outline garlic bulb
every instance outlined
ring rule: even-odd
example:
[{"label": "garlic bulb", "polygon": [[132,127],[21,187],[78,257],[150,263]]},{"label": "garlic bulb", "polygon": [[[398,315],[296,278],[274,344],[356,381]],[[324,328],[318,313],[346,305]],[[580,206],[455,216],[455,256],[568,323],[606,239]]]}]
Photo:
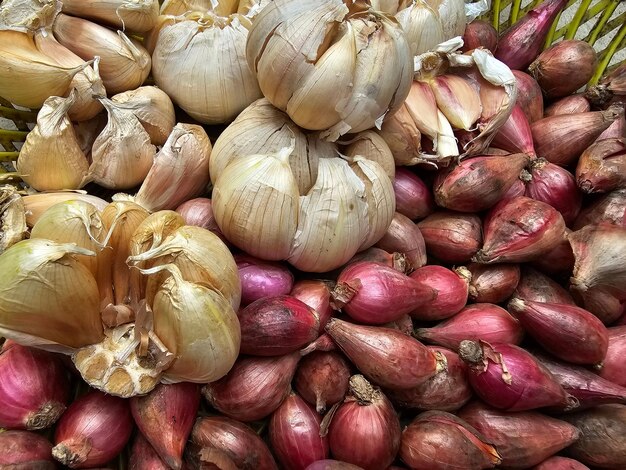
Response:
[{"label": "garlic bulb", "polygon": [[[68,111],[68,115],[72,121],[85,121],[93,118],[102,110],[102,106],[96,98],[106,97],[106,91],[99,73],[99,57],[96,57],[92,66],[87,66],[81,71],[76,74],[72,80],[69,89],[75,89],[77,94],[76,101]],[[84,60],[59,43],[53,35],[38,30],[34,36],[38,48],[43,52],[53,58],[59,65],[68,67],[79,66],[85,64]]]},{"label": "garlic bulb", "polygon": [[107,188],[123,190],[131,188],[141,183],[148,173],[153,163],[156,149],[151,143],[149,135],[132,112],[118,106],[108,99],[100,99],[107,112],[109,122],[94,142],[92,152],[92,162],[89,168],[89,179]]},{"label": "garlic bulb", "polygon": [[200,12],[205,12],[213,7],[213,5],[217,3],[215,0],[166,0],[162,2],[160,12],[161,15],[169,15],[176,16],[195,11]]},{"label": "garlic bulb", "polygon": [[0,254],[8,248],[26,237],[27,231],[24,203],[16,188],[10,185],[0,186]]},{"label": "garlic bulb", "polygon": [[89,203],[101,211],[108,205],[108,202],[98,197],[87,194],[83,191],[60,191],[56,192],[52,192],[29,194],[22,197],[24,207],[27,226],[32,227],[49,208],[58,203],[71,200],[81,200]]},{"label": "garlic bulb", "polygon": [[212,147],[208,136],[201,126],[190,124],[177,124],[163,148],[156,155],[152,166],[135,197],[136,202],[150,211],[156,211],[166,209],[174,209],[185,201],[204,194],[210,181],[209,174],[209,159]]},{"label": "garlic bulb", "polygon": [[139,120],[150,136],[151,142],[155,145],[164,145],[176,123],[174,106],[171,100],[167,94],[158,88],[153,86],[143,86],[136,89],[115,95],[110,99],[121,108],[130,110]]},{"label": "garlic bulb", "polygon": [[84,60],[91,60],[96,56],[100,56],[99,71],[106,89],[109,93],[114,94],[137,88],[144,82],[150,72],[151,62],[150,56],[143,46],[137,40],[128,38],[122,31],[115,32],[88,20],[73,17],[63,14],[59,14],[56,19],[53,28],[54,35],[59,42]]},{"label": "garlic bulb", "polygon": [[0,30],[10,29],[16,31],[31,33],[41,29],[46,29],[51,26],[62,7],[61,0],[4,0],[0,6]]},{"label": "garlic bulb", "polygon": [[87,160],[81,149],[71,122],[67,114],[76,99],[76,93],[73,91],[68,98],[52,97],[46,100],[37,117],[37,125],[28,135],[19,155],[16,166],[24,181],[38,191],[69,189],[77,189],[83,186],[89,167]]},{"label": "garlic bulb", "polygon": [[32,35],[23,32],[8,30],[0,30],[0,92],[2,97],[14,104],[34,109],[39,109],[50,96],[63,96],[68,90],[74,76],[86,67],[86,64],[68,67],[60,65],[55,58],[49,56],[39,49]]},{"label": "garlic bulb", "polygon": [[61,244],[44,239],[33,238],[16,243],[0,255],[0,335],[18,341],[23,344],[51,349],[59,348],[66,350],[100,342],[103,337],[102,325],[100,320],[98,287],[94,278],[89,269],[76,259],[76,255],[93,255],[93,253],[72,243]]},{"label": "garlic bulb", "polygon": [[248,38],[246,53],[249,66],[255,73],[264,96],[276,107],[286,112],[296,124],[307,129],[323,131],[321,136],[335,142],[340,135],[369,129],[397,110],[408,94],[412,75],[412,59],[406,37],[397,23],[384,14],[371,10],[366,3],[356,2],[348,5],[341,0],[274,0],[255,19]]},{"label": "garlic bulb", "polygon": [[212,205],[216,222],[227,239],[253,256],[273,260],[286,259],[298,269],[314,272],[325,272],[344,264],[358,251],[370,246],[383,236],[393,217],[395,202],[390,175],[394,174],[393,157],[383,140],[369,132],[357,135],[344,147],[321,140],[316,133],[306,134],[285,115],[263,99],[249,106],[217,139],[210,159],[210,173],[214,185]]},{"label": "garlic bulb", "polygon": [[62,0],[63,12],[71,15],[104,23],[120,29],[139,33],[148,31],[154,27],[159,13],[159,4],[158,0]]},{"label": "garlic bulb", "polygon": [[219,16],[211,10],[204,13],[196,12],[187,13],[179,17],[172,17],[161,26],[153,53],[153,64],[152,71],[156,84],[168,94],[174,102],[195,119],[203,123],[214,124],[230,122],[247,106],[261,96],[256,79],[247,66],[245,55],[245,46],[251,20],[241,15]]},{"label": "garlic bulb", "polygon": [[465,0],[428,0],[432,8],[438,11],[444,35],[445,41],[464,34],[466,26]]},{"label": "garlic bulb", "polygon": [[174,356],[173,364],[164,372],[164,379],[170,382],[186,382],[208,383],[219,379],[228,373],[238,356],[241,337],[239,322],[235,310],[221,292],[211,285],[198,284],[186,281],[176,265],[169,264],[142,272],[147,273],[166,270],[170,274],[156,292],[152,306],[154,313],[154,332],[163,342]]}]

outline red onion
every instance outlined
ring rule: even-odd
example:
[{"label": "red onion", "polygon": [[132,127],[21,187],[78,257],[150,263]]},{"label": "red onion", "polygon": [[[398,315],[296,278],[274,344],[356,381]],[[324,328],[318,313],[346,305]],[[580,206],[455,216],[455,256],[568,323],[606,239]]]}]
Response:
[{"label": "red onion", "polygon": [[558,456],[554,456],[546,460],[532,468],[531,470],[589,470],[589,468],[583,464],[575,460],[565,457]]},{"label": "red onion", "polygon": [[339,402],[343,399],[348,389],[348,383],[350,376],[350,366],[339,352],[314,352],[301,359],[294,378],[294,386],[301,397],[314,406],[319,414],[324,413],[327,407]]},{"label": "red onion", "polygon": [[341,460],[361,467],[366,470],[376,470],[385,468],[393,462],[400,447],[401,439],[401,429],[399,419],[390,402],[380,390],[372,386],[363,376],[356,375],[350,378],[350,393],[338,408],[330,423],[328,435],[331,452],[334,457]]},{"label": "red onion", "polygon": [[467,366],[454,351],[436,346],[427,346],[431,351],[440,353],[445,356],[447,363],[446,368],[440,371],[421,385],[410,389],[400,390],[387,390],[386,393],[393,403],[405,408],[427,410],[436,410],[453,412],[459,409],[471,399],[472,393],[467,377]]},{"label": "red onion", "polygon": [[608,349],[602,367],[599,372],[600,377],[626,388],[626,364],[624,361],[626,350],[626,325],[620,325],[608,329],[609,340]]},{"label": "red onion", "polygon": [[422,179],[409,169],[405,167],[396,167],[395,178],[393,182],[393,186],[396,200],[396,211],[402,214],[412,220],[421,219],[427,216],[434,211],[434,204],[432,195],[428,186],[424,183]]},{"label": "red onion", "polygon": [[573,230],[578,230],[587,225],[606,223],[626,227],[626,189],[622,189],[613,191],[600,197],[590,204],[583,208],[573,225]]},{"label": "red onion", "polygon": [[546,108],[545,113],[545,117],[566,114],[572,114],[585,112],[589,112],[591,108],[588,100],[581,94],[575,94],[560,99]]},{"label": "red onion", "polygon": [[617,189],[621,189],[626,187],[626,138],[618,138],[616,139],[607,139],[596,142],[586,149],[579,158],[576,170],[576,176],[579,186],[584,193],[607,192]]},{"label": "red onion", "polygon": [[191,442],[199,447],[210,447],[224,452],[237,466],[241,470],[277,470],[276,462],[265,442],[250,428],[244,424],[229,418],[221,416],[209,416],[197,419],[191,434]]},{"label": "red onion", "polygon": [[[626,228],[605,224],[595,226],[587,226],[573,233],[568,237],[575,256],[575,264],[571,280],[571,289],[584,299],[587,295],[599,290],[612,295],[621,300],[626,300]],[[585,303],[586,308],[596,315],[597,313]]]},{"label": "red onion", "polygon": [[600,377],[596,374],[583,367],[568,364],[560,362],[541,354],[535,354],[535,356],[549,371],[566,392],[578,400],[579,408],[587,408],[603,404],[619,403],[626,404],[626,388],[611,382]]},{"label": "red onion", "polygon": [[323,333],[314,341],[300,351],[301,357],[311,353],[315,351],[333,351],[337,349],[336,345],[332,339],[327,333]]},{"label": "red onion", "polygon": [[551,406],[556,407],[570,409],[576,405],[572,397],[567,394],[547,369],[543,366],[527,351],[514,345],[501,343],[492,345],[483,341],[478,342],[465,340],[460,343],[459,350],[459,356],[469,365],[469,381],[472,387],[479,397],[493,407],[507,411],[522,411]]},{"label": "red onion", "polygon": [[322,332],[327,322],[333,314],[333,310],[330,304],[331,285],[329,281],[319,280],[311,280],[305,279],[296,282],[291,290],[290,295],[305,303],[317,313],[319,321],[319,331]]},{"label": "red onion", "polygon": [[132,397],[129,401],[133,417],[140,431],[156,451],[159,456],[171,469],[178,470],[182,468],[182,457],[185,444],[193,426],[194,420],[200,404],[200,387],[196,384],[182,382],[174,384],[160,384],[146,396]]},{"label": "red onion", "polygon": [[243,305],[247,305],[255,301],[263,298],[289,294],[293,286],[294,279],[292,274],[286,266],[280,263],[266,261],[244,254],[236,254],[234,257],[237,264],[239,276],[241,282],[242,294],[241,301]]},{"label": "red onion", "polygon": [[386,232],[380,240],[376,243],[376,247],[383,249],[391,253],[396,252],[405,255],[410,269],[416,269],[426,264],[426,249],[423,236],[416,224],[407,217],[397,212],[396,212]]},{"label": "red onion", "polygon": [[523,109],[519,104],[516,104],[508,118],[495,134],[492,145],[515,154],[519,154],[531,156],[535,156],[535,151],[531,131],[530,122]]},{"label": "red onion", "polygon": [[565,39],[554,44],[542,52],[529,66],[529,70],[541,87],[546,97],[551,98],[567,96],[575,92],[590,80],[597,65],[597,54],[591,45],[585,41],[572,39]]},{"label": "red onion", "polygon": [[[324,460],[320,460],[309,465],[305,470],[362,470],[361,467],[337,460],[326,459]],[[387,470],[391,470],[390,466]]]},{"label": "red onion", "polygon": [[575,303],[569,292],[562,287],[552,279],[538,271],[527,266],[522,266],[520,280],[513,295],[518,298],[529,301],[575,305]]},{"label": "red onion", "polygon": [[552,163],[563,166],[571,165],[585,149],[595,141],[597,137],[617,119],[624,112],[616,107],[611,107],[605,111],[589,112],[550,116],[535,122],[531,125],[531,129],[537,155],[546,159]]},{"label": "red onion", "polygon": [[205,385],[202,390],[202,394],[213,407],[230,418],[245,422],[255,421],[268,416],[277,409],[289,392],[291,383],[300,356],[297,352],[288,355],[275,357],[240,357],[231,370],[225,377],[215,382]]},{"label": "red onion", "polygon": [[474,214],[467,214],[449,211],[439,211],[432,214],[417,224],[424,238],[427,252],[431,255],[446,263],[463,263],[469,261],[480,248],[482,241],[482,226],[480,218]]},{"label": "red onion", "polygon": [[542,48],[552,24],[556,17],[566,4],[567,0],[546,0],[517,21],[500,36],[497,49],[494,56],[512,69],[523,70],[534,60]]},{"label": "red onion", "polygon": [[579,435],[577,428],[563,421],[552,418],[539,413],[530,411],[513,413],[499,411],[488,406],[479,401],[474,401],[462,409],[458,414],[459,418],[463,419],[485,436],[497,449],[502,458],[501,468],[514,469],[526,469],[545,460],[576,441]]},{"label": "red onion", "polygon": [[10,429],[21,429],[34,430],[47,428],[55,422],[65,410],[69,398],[70,386],[69,377],[60,356],[44,351],[19,345],[14,342],[9,342],[0,353],[0,418],[0,427]]},{"label": "red onion", "polygon": [[224,241],[226,240],[215,220],[212,208],[212,201],[207,198],[196,198],[185,202],[176,208],[176,212],[183,216],[186,225],[198,226],[209,230],[219,236]]},{"label": "red onion", "polygon": [[0,433],[0,468],[8,470],[53,470],[57,468],[56,464],[52,456],[52,444],[44,437],[38,434],[32,432],[16,430],[13,431],[9,430]]},{"label": "red onion", "polygon": [[315,311],[303,302],[291,296],[283,295],[274,297],[263,298],[256,301],[239,311],[238,316],[241,329],[241,342],[240,353],[261,356],[278,356],[297,351],[316,339],[319,334],[319,320]]},{"label": "red onion", "polygon": [[54,458],[63,464],[71,468],[92,468],[106,463],[121,452],[131,436],[133,423],[128,401],[121,398],[109,395],[93,390],[73,402],[59,420],[55,432],[55,445],[52,451]]},{"label": "red onion", "polygon": [[394,329],[370,326],[355,325],[338,319],[331,319],[326,328],[327,332],[355,366],[369,379],[386,388],[397,389],[411,388],[423,383],[445,367],[445,359],[440,355],[434,353],[418,341]]},{"label": "red onion", "polygon": [[626,468],[626,427],[626,405],[602,405],[570,415],[565,415],[561,418],[580,429],[580,438],[568,448],[568,454],[583,463],[592,467],[612,469],[622,469]]},{"label": "red onion", "polygon": [[443,470],[456,468],[479,469],[485,469],[492,468],[501,463],[501,458],[496,448],[483,436],[470,425],[452,414],[440,411],[427,411],[417,416],[403,431],[400,452],[400,457],[411,469],[420,469]]},{"label": "red onion", "polygon": [[465,268],[469,274],[469,298],[475,302],[480,303],[491,303],[496,304],[502,302],[511,296],[517,286],[520,279],[520,267],[516,264],[483,265],[475,263],[471,263]]},{"label": "red onion", "polygon": [[483,248],[475,255],[473,260],[480,263],[525,262],[539,257],[549,252],[559,244],[565,237],[565,223],[560,213],[548,204],[525,197],[518,197],[497,205],[485,221]]},{"label": "red onion", "polygon": [[477,212],[488,209],[497,203],[506,193],[517,179],[528,162],[528,156],[522,153],[505,156],[479,156],[466,159],[454,167],[445,169],[439,172],[434,183],[434,190],[435,200],[439,206],[449,209],[462,212]]},{"label": "red onion", "polygon": [[579,307],[565,304],[534,302],[513,298],[508,305],[509,311],[513,313],[525,329],[544,349],[560,359],[577,364],[586,364],[591,365],[601,363],[605,356],[608,348],[608,332],[603,323],[591,313]]},{"label": "red onion", "polygon": [[457,350],[462,341],[468,339],[499,343],[505,343],[519,344],[523,337],[523,330],[519,322],[504,309],[496,305],[485,303],[478,303],[467,306],[456,315],[450,319],[431,328],[423,328],[416,330],[416,335],[419,339]]},{"label": "red onion", "polygon": [[129,466],[130,470],[167,470],[171,468],[163,462],[156,451],[144,437],[141,433],[138,433],[133,444],[129,460]]},{"label": "red onion", "polygon": [[551,163],[544,159],[537,159],[530,164],[530,177],[526,184],[526,191],[525,195],[531,198],[548,204],[560,212],[566,224],[571,225],[581,210],[582,202],[582,194],[579,190],[574,177],[570,172],[565,169]]},{"label": "red onion", "polygon": [[498,33],[494,27],[487,21],[476,19],[467,24],[463,37],[463,51],[469,51],[481,47],[489,50],[493,52],[496,48],[498,41]]},{"label": "red onion", "polygon": [[518,89],[518,94],[516,102],[522,109],[526,117],[529,124],[538,120],[544,117],[544,109],[542,92],[540,86],[532,76],[520,70],[512,70],[513,74],[515,77]]},{"label": "red onion", "polygon": [[269,439],[275,455],[284,468],[296,470],[304,470],[310,463],[328,458],[329,446],[327,437],[320,437],[321,416],[308,404],[296,394],[291,392],[272,416],[269,422]]},{"label": "red onion", "polygon": [[468,295],[468,283],[467,278],[463,277],[458,273],[442,266],[434,265],[427,265],[411,273],[410,277],[425,286],[432,288],[436,293],[436,297],[422,305],[411,313],[414,318],[427,321],[434,320],[438,320],[448,318],[459,312],[467,303]]},{"label": "red onion", "polygon": [[398,319],[403,315],[411,312],[435,297],[435,290],[389,267],[374,262],[359,262],[347,266],[338,277],[337,284],[332,294],[335,306],[341,309],[353,319],[360,322],[370,324],[383,324]]},{"label": "red onion", "polygon": [[[575,262],[574,255],[570,243],[565,237],[559,244],[550,251],[546,253],[542,256],[533,260],[530,264],[535,268],[549,275],[556,277],[562,277],[571,273]],[[565,231],[566,237],[572,232],[566,228]]]}]

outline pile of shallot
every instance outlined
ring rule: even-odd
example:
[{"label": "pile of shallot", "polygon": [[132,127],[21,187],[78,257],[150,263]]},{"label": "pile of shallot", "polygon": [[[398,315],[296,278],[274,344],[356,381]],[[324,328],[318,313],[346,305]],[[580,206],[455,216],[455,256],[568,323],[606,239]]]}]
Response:
[{"label": "pile of shallot", "polygon": [[[356,243],[353,258],[335,269],[301,271],[292,251],[272,257],[273,247],[259,245],[257,252],[269,253],[265,260],[252,255],[230,238],[243,222],[230,215],[232,198],[213,205],[208,196],[186,200],[152,224],[156,228],[138,242],[144,255],[123,251],[141,265],[116,285],[129,284],[131,293],[139,273],[155,275],[139,289],[150,305],[160,298],[162,285],[192,272],[204,260],[188,247],[195,237],[179,235],[180,248],[170,248],[167,219],[215,233],[233,254],[214,262],[214,281],[225,274],[226,261],[236,263],[241,289],[239,354],[232,367],[208,384],[167,374],[150,392],[125,398],[108,393],[131,380],[140,391],[144,377],[129,377],[122,365],[134,348],[145,348],[135,367],[148,369],[168,358],[151,352],[161,347],[180,361],[182,344],[163,345],[152,329],[160,312],[145,308],[134,313],[137,330],[105,329],[103,343],[133,344],[131,348],[109,351],[116,372],[106,377],[107,393],[91,387],[82,379],[88,375],[94,388],[108,369],[95,360],[77,369],[79,353],[69,356],[55,351],[55,343],[23,333],[15,322],[12,339],[0,340],[0,470],[67,468],[153,470],[360,470],[534,469],[539,470],[625,469],[626,460],[626,64],[609,71],[596,86],[586,86],[597,67],[596,51],[585,42],[568,38],[542,51],[549,30],[567,0],[546,0],[500,35],[485,21],[475,20],[466,26],[463,51],[487,50],[511,69],[516,82],[500,90],[474,71],[414,81],[413,100],[424,99],[431,85],[443,102],[467,103],[472,92],[478,111],[465,127],[447,124],[450,135],[414,133],[418,157],[406,158],[400,139],[403,113],[418,122],[408,103],[387,126],[355,141],[338,141],[354,152],[346,178],[359,187],[370,180],[355,203],[378,199],[371,168],[360,164],[360,153],[392,152],[397,167],[375,169],[392,176],[395,203],[388,205],[390,223],[381,238]],[[9,215],[26,210],[30,228],[51,205],[0,186],[0,222],[10,227]],[[362,233],[331,218],[305,220],[306,208],[316,196],[325,203],[333,196],[314,186],[298,203],[308,229],[344,240]],[[255,66],[272,68],[259,57],[279,50],[280,36],[269,29]],[[303,249],[311,264],[325,255],[312,250],[299,228],[288,249]],[[280,229],[270,213],[258,212],[258,225],[271,234]],[[300,135],[312,158],[329,143]],[[3,309],[23,309],[23,301],[12,297],[0,287]],[[436,57],[452,68],[461,55],[451,50]],[[292,129],[287,117],[267,117],[281,123],[270,135]],[[123,324],[123,299],[115,306],[113,323]],[[199,301],[178,312],[191,315],[207,306]],[[98,242],[93,215],[88,236],[105,247],[110,236]],[[177,335],[182,322],[173,320],[162,329]],[[394,11],[409,7],[407,2],[380,2]],[[300,108],[299,120],[308,122],[319,115]],[[169,298],[174,306],[189,301],[174,291]],[[0,226],[0,241],[9,244],[11,231]],[[373,203],[360,215],[374,224]],[[185,343],[186,354],[202,354],[198,346]],[[343,250],[322,266],[330,266],[350,251]],[[200,365],[189,362],[189,377],[196,377]],[[265,160],[256,155],[247,159],[251,168]],[[362,7],[357,1],[350,12],[359,18]],[[342,127],[334,122],[318,124],[320,129]],[[201,277],[194,285],[208,290],[208,281]],[[240,165],[232,178],[249,170]],[[84,249],[70,259],[85,259]],[[480,69],[481,52],[472,56]],[[451,141],[455,152],[442,153]],[[0,336],[8,331],[0,320]]]}]

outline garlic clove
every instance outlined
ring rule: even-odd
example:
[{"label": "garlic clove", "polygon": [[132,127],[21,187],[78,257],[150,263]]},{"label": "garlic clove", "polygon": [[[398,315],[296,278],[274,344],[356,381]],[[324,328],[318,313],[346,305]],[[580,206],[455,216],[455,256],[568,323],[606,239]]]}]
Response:
[{"label": "garlic clove", "polygon": [[109,120],[106,126],[94,142],[92,152],[92,162],[89,168],[88,178],[104,187],[112,189],[129,189],[141,183],[147,175],[153,163],[156,149],[150,142],[150,137],[133,113],[116,105],[108,99],[100,99],[101,102],[107,111]]},{"label": "garlic clove", "polygon": [[14,338],[26,345],[43,345],[53,343],[70,348],[76,348],[99,342],[103,334],[100,320],[98,287],[95,279],[89,270],[76,259],[76,255],[94,255],[90,251],[72,244],[61,244],[45,239],[29,239],[16,243],[0,255],[0,334],[7,338]]},{"label": "garlic clove", "polygon": [[0,186],[0,254],[16,243],[27,237],[27,230],[25,210],[23,199],[18,193],[16,187],[9,185]]},{"label": "garlic clove", "polygon": [[295,179],[291,172],[288,160],[294,146],[280,150],[277,154],[261,155],[251,155],[239,158],[226,167],[214,183],[213,194],[213,209],[217,223],[227,239],[250,254],[266,260],[278,260],[288,258],[298,221],[298,198],[299,194]]},{"label": "garlic clove", "polygon": [[204,194],[209,183],[209,158],[211,151],[211,143],[205,131],[201,126],[190,124],[177,124],[164,146],[156,155],[152,166],[135,197],[136,202],[152,212],[165,209],[174,209],[179,205],[188,200]]},{"label": "garlic clove", "polygon": [[83,191],[59,191],[57,192],[51,192],[31,194],[21,197],[24,205],[27,226],[32,227],[50,207],[61,202],[73,200],[81,200],[93,205],[101,212],[109,203],[101,198],[87,194]]},{"label": "garlic clove", "polygon": [[153,86],[144,86],[136,89],[115,95],[110,99],[121,108],[130,110],[139,120],[150,136],[152,144],[157,145],[164,145],[173,129],[176,123],[174,106],[171,100],[167,94],[158,88]]},{"label": "garlic clove", "polygon": [[439,132],[438,108],[436,99],[432,89],[427,83],[416,80],[412,82],[409,94],[405,102],[406,109],[419,131],[433,140],[437,139]]},{"label": "garlic clove", "polygon": [[287,259],[295,268],[309,272],[325,272],[345,263],[355,254],[365,241],[368,229],[368,207],[365,201],[366,194],[365,185],[350,168],[346,161],[338,157],[319,159],[318,179],[307,195],[301,196],[297,230],[293,239],[293,246]]},{"label": "garlic clove", "polygon": [[77,93],[73,91],[68,98],[54,97],[47,99],[37,117],[37,125],[28,135],[19,155],[16,166],[24,181],[38,191],[69,189],[77,189],[83,186],[83,182],[88,170],[88,162],[80,147],[76,134],[67,113],[75,101]]},{"label": "garlic clove", "polygon": [[421,150],[421,134],[404,104],[393,116],[386,117],[379,132],[387,144],[392,153],[394,159],[394,163],[399,166],[409,166],[418,163]]},{"label": "garlic clove", "polygon": [[158,0],[108,0],[104,1],[98,0],[63,0],[63,12],[75,16],[107,24],[114,27],[140,33],[148,31],[155,26],[159,12],[159,4]]},{"label": "garlic clove", "polygon": [[[84,69],[87,65],[73,66],[69,67],[60,65],[54,58],[47,55],[37,47],[33,36],[22,32],[3,29],[0,33],[0,88],[3,98],[16,105],[34,109],[39,109],[50,96],[61,96],[67,92],[74,76]],[[17,75],[20,79],[16,80]]]},{"label": "garlic clove", "polygon": [[473,126],[481,115],[482,107],[479,94],[468,82],[461,77],[454,75],[440,75],[428,82],[432,89],[438,106],[453,127],[458,129],[471,130]]},{"label": "garlic clove", "polygon": [[380,165],[391,181],[395,179],[395,163],[393,155],[384,139],[374,131],[363,131],[350,140],[348,145],[342,153],[349,157],[361,156],[369,160],[374,161]]},{"label": "garlic clove", "polygon": [[58,42],[83,59],[90,60],[96,56],[100,57],[99,71],[106,89],[109,93],[114,94],[139,87],[145,80],[150,72],[151,64],[150,56],[143,46],[137,41],[129,38],[121,31],[115,32],[88,20],[61,14],[57,16],[53,29],[53,33]]}]

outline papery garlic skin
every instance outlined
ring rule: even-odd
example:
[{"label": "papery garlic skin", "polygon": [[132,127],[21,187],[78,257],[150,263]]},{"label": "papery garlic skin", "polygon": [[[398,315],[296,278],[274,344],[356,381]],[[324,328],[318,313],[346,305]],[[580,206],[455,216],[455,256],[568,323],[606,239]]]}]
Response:
[{"label": "papery garlic skin", "polygon": [[89,203],[101,211],[110,203],[95,196],[89,195],[84,192],[60,191],[56,192],[52,192],[29,194],[21,198],[24,204],[26,223],[28,227],[32,227],[42,215],[47,210],[54,205],[61,202],[72,200],[81,200]]},{"label": "papery garlic skin", "polygon": [[18,193],[16,187],[9,185],[0,186],[0,255],[8,248],[27,237],[27,230],[25,210],[23,199]]},{"label": "papery garlic skin", "polygon": [[61,0],[4,0],[0,6],[0,30],[10,29],[16,31],[31,33],[43,28],[47,29],[51,26],[55,18],[61,10],[62,6]]},{"label": "papery garlic skin", "polygon": [[16,166],[24,181],[38,191],[69,189],[80,189],[84,184],[84,179],[87,174],[89,166],[77,139],[74,129],[67,113],[76,99],[76,93],[72,92],[68,98],[54,97],[47,99],[37,117],[37,126],[28,134],[17,161]]},{"label": "papery garlic skin", "polygon": [[158,0],[62,0],[63,12],[71,15],[104,23],[125,30],[142,33],[148,31],[154,27],[159,13],[159,4]]},{"label": "papery garlic skin", "polygon": [[343,134],[370,129],[386,115],[395,112],[408,93],[412,76],[411,55],[406,38],[398,24],[388,16],[369,9],[369,5],[357,3],[351,4],[351,10],[342,0],[275,0],[262,10],[253,22],[246,48],[247,63],[255,73],[264,96],[276,107],[286,112],[296,124],[307,129],[323,131],[321,136],[333,142]]},{"label": "papery garlic skin", "polygon": [[210,180],[209,175],[209,159],[212,147],[208,136],[201,126],[190,124],[177,124],[163,148],[155,155],[154,162],[143,183],[135,197],[135,201],[150,211],[156,211],[166,209],[174,209],[185,201],[204,194]]},{"label": "papery garlic skin", "polygon": [[415,56],[426,52],[432,49],[449,38],[445,36],[439,15],[425,0],[415,0],[407,7],[397,12],[395,16],[405,32],[406,33],[412,55]]},{"label": "papery garlic skin", "polygon": [[104,337],[100,317],[98,287],[95,279],[87,267],[76,259],[75,255],[89,255],[94,253],[72,244],[61,244],[44,239],[29,239],[17,243],[0,255],[0,333],[3,337],[14,339],[22,344],[54,350],[55,346],[67,349],[76,348],[99,342]]},{"label": "papery garlic skin", "polygon": [[92,152],[92,162],[89,168],[88,178],[93,181],[107,188],[122,190],[131,188],[141,183],[147,175],[153,163],[156,149],[151,143],[150,137],[133,113],[116,105],[108,99],[100,99],[107,112],[109,122],[94,142]]},{"label": "papery garlic skin", "polygon": [[210,10],[204,13],[194,12],[173,18],[160,28],[152,57],[153,65],[152,70],[156,84],[168,94],[174,102],[195,119],[203,123],[217,124],[230,122],[248,105],[262,96],[254,75],[248,68],[245,57],[245,46],[251,21],[244,16],[236,14],[226,17],[219,16]]}]

